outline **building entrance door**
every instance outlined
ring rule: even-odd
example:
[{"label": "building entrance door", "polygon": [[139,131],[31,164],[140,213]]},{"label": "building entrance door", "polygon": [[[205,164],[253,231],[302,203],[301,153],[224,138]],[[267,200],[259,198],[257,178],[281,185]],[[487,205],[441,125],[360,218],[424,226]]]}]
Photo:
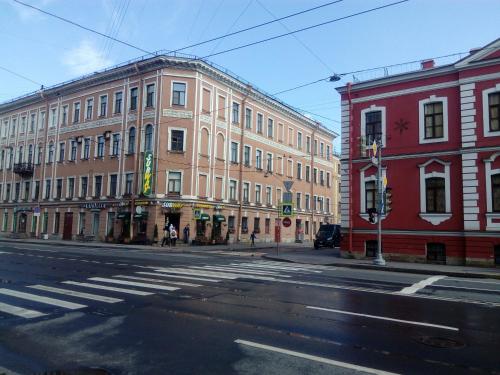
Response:
[{"label": "building entrance door", "polygon": [[27,218],[27,214],[23,213],[22,212],[19,216],[19,222],[18,229],[18,233],[26,233]]},{"label": "building entrance door", "polygon": [[181,232],[183,228],[180,228],[180,213],[166,213],[165,216],[165,226],[166,224],[169,228],[171,224],[175,227],[178,234],[181,233]]},{"label": "building entrance door", "polygon": [[72,238],[72,231],[73,217],[73,213],[71,212],[66,212],[64,216],[63,238],[63,240],[71,240]]}]

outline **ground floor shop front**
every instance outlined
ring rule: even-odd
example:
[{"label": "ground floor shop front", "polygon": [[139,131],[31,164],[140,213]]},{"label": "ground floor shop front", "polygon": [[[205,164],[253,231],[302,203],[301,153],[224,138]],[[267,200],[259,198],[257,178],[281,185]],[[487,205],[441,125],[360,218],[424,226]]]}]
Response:
[{"label": "ground floor shop front", "polygon": [[278,215],[278,209],[271,207],[243,206],[208,202],[147,199],[123,200],[65,201],[16,205],[5,205],[0,208],[2,215],[1,231],[3,235],[12,235],[37,238],[91,241],[104,241],[124,243],[153,243],[161,241],[165,227],[170,228],[175,227],[180,241],[192,244],[227,244],[239,242],[250,242],[251,232],[255,233],[255,242],[299,242],[312,240],[321,223],[331,222],[331,216],[307,213],[297,213],[286,219]]}]

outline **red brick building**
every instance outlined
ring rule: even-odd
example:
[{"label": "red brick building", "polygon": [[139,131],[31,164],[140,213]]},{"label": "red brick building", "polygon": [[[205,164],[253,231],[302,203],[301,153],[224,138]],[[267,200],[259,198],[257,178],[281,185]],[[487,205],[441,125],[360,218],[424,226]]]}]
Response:
[{"label": "red brick building", "polygon": [[435,262],[451,264],[468,264],[499,265],[500,258],[500,38],[484,47],[473,51],[466,57],[452,64],[436,67],[433,61],[422,62],[420,70],[347,85],[337,89],[342,98],[342,158],[341,209],[344,238],[341,249],[344,256],[350,252],[358,258],[373,256],[376,245],[376,226],[369,222],[367,210],[375,205],[377,167],[372,164],[370,146],[378,136],[384,145],[382,166],[392,197],[391,210],[382,218],[384,258],[423,262]]}]

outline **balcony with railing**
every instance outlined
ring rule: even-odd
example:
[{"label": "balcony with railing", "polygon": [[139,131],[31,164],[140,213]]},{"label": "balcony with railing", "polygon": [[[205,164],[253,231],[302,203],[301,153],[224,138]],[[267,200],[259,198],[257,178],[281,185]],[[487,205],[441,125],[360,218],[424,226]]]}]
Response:
[{"label": "balcony with railing", "polygon": [[34,166],[33,164],[29,162],[30,163],[15,163],[14,166],[14,173],[15,173],[22,176],[33,176]]}]

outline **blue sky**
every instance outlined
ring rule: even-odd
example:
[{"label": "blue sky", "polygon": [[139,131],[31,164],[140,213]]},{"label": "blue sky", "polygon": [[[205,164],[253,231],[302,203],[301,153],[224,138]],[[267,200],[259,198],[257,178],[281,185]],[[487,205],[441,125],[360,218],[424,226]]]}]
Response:
[{"label": "blue sky", "polygon": [[[270,94],[331,75],[465,51],[482,46],[500,37],[498,18],[500,11],[500,0],[411,0],[399,5],[359,16],[247,48],[213,57],[212,61],[228,69]],[[178,48],[329,2],[325,0],[56,0],[23,0],[38,7],[131,43],[149,51]],[[16,4],[11,0],[0,0],[0,67],[6,68],[48,86],[140,56],[141,52],[108,40]],[[183,52],[203,56],[234,47],[393,2],[396,0],[345,0],[328,7],[216,42],[193,48]],[[324,117],[315,117],[340,134],[339,96],[333,88],[354,78],[346,74],[340,83],[321,82],[311,86],[279,95],[280,99],[294,106]],[[0,69],[0,102],[39,89],[38,85]],[[417,69],[419,64],[408,64],[389,70],[394,73]],[[357,74],[358,79],[374,78],[380,71]],[[437,60],[438,64],[451,62],[450,58]],[[337,148],[341,145],[338,139],[334,144]]]}]

